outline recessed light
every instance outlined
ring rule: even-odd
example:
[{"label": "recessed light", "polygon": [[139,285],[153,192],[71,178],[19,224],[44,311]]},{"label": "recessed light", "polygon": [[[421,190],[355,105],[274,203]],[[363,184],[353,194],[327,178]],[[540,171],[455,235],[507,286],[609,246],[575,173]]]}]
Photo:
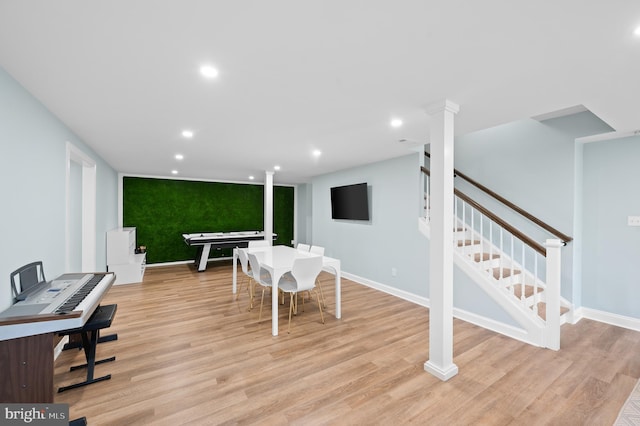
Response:
[{"label": "recessed light", "polygon": [[182,136],[186,138],[192,138],[194,134],[193,131],[189,130],[183,130],[182,132]]},{"label": "recessed light", "polygon": [[638,26],[634,31],[634,35],[640,37],[640,26]]},{"label": "recessed light", "polygon": [[200,72],[204,77],[209,78],[214,78],[218,76],[218,70],[212,66],[208,65],[201,66],[200,71]]},{"label": "recessed light", "polygon": [[278,171],[279,170],[282,168],[278,165],[276,165],[275,167],[274,165],[274,170]]},{"label": "recessed light", "polygon": [[249,180],[254,180],[255,178],[252,174],[250,177],[249,175]]},{"label": "recessed light", "polygon": [[390,122],[391,127],[397,128],[402,126],[403,124],[402,120],[397,118],[393,119]]},{"label": "recessed light", "polygon": [[172,170],[171,173],[175,175],[179,173],[178,172],[177,170]]},{"label": "recessed light", "polygon": [[176,160],[183,160],[184,158],[185,157],[181,154],[176,154],[175,157]]},{"label": "recessed light", "polygon": [[318,157],[322,155],[321,151],[316,149],[316,150],[313,151],[312,154],[314,157]]}]

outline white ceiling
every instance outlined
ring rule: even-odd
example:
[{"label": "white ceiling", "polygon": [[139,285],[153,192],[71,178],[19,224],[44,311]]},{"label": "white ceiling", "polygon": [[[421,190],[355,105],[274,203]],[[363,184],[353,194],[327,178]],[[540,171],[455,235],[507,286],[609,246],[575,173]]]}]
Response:
[{"label": "white ceiling", "polygon": [[[424,107],[445,97],[461,106],[456,118],[456,134],[462,134],[583,104],[618,132],[640,130],[640,38],[632,33],[640,24],[640,0],[486,0],[482,1],[380,0],[242,0],[228,1],[206,0],[0,0],[0,65],[119,172],[169,177],[172,169],[179,170],[179,177],[246,181],[251,174],[260,182],[276,163],[282,167],[273,180],[277,183],[299,183],[318,175],[409,153],[399,139],[427,141],[428,125]],[[199,74],[199,67],[206,62],[219,68],[219,78],[205,81]],[[402,118],[404,126],[396,130],[388,126],[392,117]],[[180,137],[186,127],[196,132],[191,141]],[[311,149],[321,149],[321,158],[313,159]],[[183,153],[185,160],[175,161],[174,154]]]}]

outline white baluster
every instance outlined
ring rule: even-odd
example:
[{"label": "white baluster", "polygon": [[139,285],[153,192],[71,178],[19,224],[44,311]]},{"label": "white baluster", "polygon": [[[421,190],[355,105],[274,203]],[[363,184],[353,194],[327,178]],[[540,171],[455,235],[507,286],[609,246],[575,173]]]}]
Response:
[{"label": "white baluster", "polygon": [[504,252],[503,245],[503,229],[501,226],[499,229],[499,250],[501,255],[499,265],[500,263],[499,272],[499,278],[503,280],[503,273],[504,265],[503,256]]},{"label": "white baluster", "polygon": [[454,228],[455,226],[454,233],[454,242],[453,240],[454,247],[458,248],[457,247],[456,238],[457,240],[457,230],[459,221],[458,216],[458,205],[460,201],[459,197],[455,196],[454,199]]},{"label": "white baluster", "polygon": [[534,311],[537,315],[538,313],[538,308],[539,298],[538,285],[539,281],[538,276],[538,253],[532,250],[532,253],[534,257],[534,284],[535,282],[534,289]]},{"label": "white baluster", "polygon": [[[475,238],[475,230],[474,223],[475,211],[473,207],[471,207],[471,212],[470,210],[471,218],[471,235],[470,239],[472,240],[471,244],[474,244]],[[475,252],[470,255],[475,256]]]},{"label": "white baluster", "polygon": [[483,264],[484,258],[483,259],[484,253],[484,251],[485,241],[483,229],[484,217],[482,213],[479,213],[480,227],[479,232],[480,230],[480,256],[478,264],[478,267]]},{"label": "white baluster", "polygon": [[[510,255],[511,259],[510,272],[510,281],[512,290],[515,294],[514,282],[515,284],[515,278],[514,274],[515,270],[514,245],[514,238],[513,234],[510,233]],[[523,286],[521,286],[521,293],[520,297],[522,301],[524,298]]]},{"label": "white baluster", "polygon": [[[523,275],[527,269],[527,259],[526,261],[527,251],[526,253],[527,248],[526,244],[522,241],[522,274],[523,272]],[[526,279],[524,274],[522,278],[522,283],[523,287],[522,288],[524,293],[524,283]]]},{"label": "white baluster", "polygon": [[[489,241],[490,245],[489,256],[491,260],[493,257],[493,250],[494,246],[493,241],[493,223],[490,219],[489,222]],[[493,261],[492,263],[491,261],[489,270],[492,275],[493,272]]]},{"label": "white baluster", "polygon": [[545,245],[547,250],[546,263],[546,345],[549,349],[560,350],[560,304],[561,266],[561,248],[563,244],[559,239],[547,239]]},{"label": "white baluster", "polygon": [[463,202],[462,219],[462,228],[463,230],[462,235],[463,239],[462,241],[463,253],[466,246],[466,204],[467,203]]}]

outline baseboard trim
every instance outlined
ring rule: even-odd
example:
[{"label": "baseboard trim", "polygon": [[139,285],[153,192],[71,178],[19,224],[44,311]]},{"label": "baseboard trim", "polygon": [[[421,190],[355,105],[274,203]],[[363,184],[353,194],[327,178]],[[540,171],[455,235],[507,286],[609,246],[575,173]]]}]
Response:
[{"label": "baseboard trim", "polygon": [[584,307],[579,307],[575,312],[576,321],[584,318],[632,330],[640,332],[640,319],[624,316],[617,314]]},{"label": "baseboard trim", "polygon": [[[523,329],[499,322],[492,319],[475,314],[459,308],[453,307],[453,316],[458,319],[484,328],[517,340],[536,346],[540,346],[533,338],[526,333]],[[427,308],[431,307],[429,298],[421,296],[380,283],[349,273],[343,273],[344,277],[354,282],[383,292],[411,302]]]},{"label": "baseboard trim", "polygon": [[[157,267],[170,266],[188,264],[194,264],[194,260],[186,260],[184,261],[162,262],[160,263],[146,264],[146,267],[150,268]],[[221,257],[217,258],[211,258],[206,262],[213,262],[225,260],[231,260],[234,258],[232,257]]]},{"label": "baseboard trim", "polygon": [[517,340],[539,347],[541,346],[538,342],[523,329],[507,324],[454,307],[453,311],[454,317],[464,321],[484,328]]},{"label": "baseboard trim", "polygon": [[150,268],[168,266],[182,265],[185,264],[193,263],[193,259],[188,261],[182,261],[166,262],[160,263],[146,264],[145,266],[146,268]]},{"label": "baseboard trim", "polygon": [[65,334],[54,348],[54,360],[56,360],[62,352],[64,347],[69,341],[69,336]]},{"label": "baseboard trim", "polygon": [[434,364],[430,361],[426,361],[424,365],[424,370],[429,373],[443,381],[446,381],[458,374],[458,368],[454,363],[446,367],[448,368],[443,368]]},{"label": "baseboard trim", "polygon": [[417,304],[424,307],[430,307],[430,302],[428,298],[421,296],[380,283],[349,273],[342,272],[342,276],[357,283],[383,292]]}]

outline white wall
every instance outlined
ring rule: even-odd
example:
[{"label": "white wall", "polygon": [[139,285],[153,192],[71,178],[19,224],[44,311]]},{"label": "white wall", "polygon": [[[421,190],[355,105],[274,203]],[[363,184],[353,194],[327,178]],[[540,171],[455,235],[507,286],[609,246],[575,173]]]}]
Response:
[{"label": "white wall", "polygon": [[97,162],[97,256],[96,265],[99,270],[106,270],[105,237],[107,230],[117,225],[117,173],[36,99],[21,87],[4,69],[0,68],[0,192],[2,202],[0,213],[1,234],[0,255],[0,311],[11,305],[10,273],[24,264],[37,260],[43,260],[47,278],[52,279],[65,271],[66,172],[66,143],[70,142]]},{"label": "white wall", "polygon": [[583,250],[582,299],[584,307],[640,319],[640,227],[628,227],[627,216],[640,216],[640,193],[635,186],[635,182],[640,182],[640,137],[635,137],[584,144],[583,193]]},{"label": "white wall", "polygon": [[[428,296],[427,273],[427,241],[418,231],[417,225],[418,181],[419,171],[417,159],[415,154],[344,171],[316,177],[312,181],[313,244],[325,246],[327,255],[341,259],[343,270],[377,282],[387,284],[424,297]],[[331,215],[330,187],[359,183],[368,183],[370,198],[370,221],[352,221],[332,220]],[[392,267],[397,275],[392,275]]]},{"label": "white wall", "polygon": [[[405,156],[314,178],[312,187],[313,197],[313,244],[325,246],[327,255],[341,259],[343,272],[357,276],[358,280],[378,288],[391,287],[391,291],[416,301],[428,303],[429,293],[429,240],[418,231],[418,213],[420,204],[419,181],[421,174],[419,167],[419,153]],[[367,222],[331,220],[330,187],[367,182],[370,192],[371,219]],[[483,293],[472,281],[456,268],[454,272],[454,306],[471,313],[515,326],[517,325],[494,301]]]},{"label": "white wall", "polygon": [[300,184],[296,186],[295,200],[296,212],[296,220],[294,232],[294,237],[297,242],[311,244],[312,240],[312,195],[311,184]]},{"label": "white wall", "polygon": [[[640,197],[634,197],[630,185],[633,180],[640,177],[636,163],[640,157],[639,137],[604,155],[597,151],[598,144],[586,144],[584,166],[576,148],[575,138],[611,131],[610,127],[588,112],[542,122],[527,120],[456,138],[456,158],[455,167],[571,236],[585,236],[583,241],[575,242],[584,246],[584,267],[573,275],[573,242],[563,251],[563,295],[581,306],[584,299],[584,306],[605,310],[612,313],[640,318],[640,306],[630,294],[640,275],[636,262],[628,260],[624,266],[620,265],[619,246],[625,250],[625,257],[640,257],[640,228],[626,228],[626,215],[640,215]],[[417,231],[419,161],[415,153],[411,155],[317,177],[312,180],[312,243],[326,247],[328,255],[341,258],[344,272],[422,298],[429,298],[428,269],[429,254],[428,241]],[[367,181],[370,188],[371,220],[367,222],[331,220],[330,187]],[[515,325],[502,310],[457,269],[454,273],[454,303],[456,307],[481,316]],[[625,223],[618,231],[605,237],[602,230],[611,226],[604,210]],[[585,229],[573,235],[576,213],[575,202],[579,202]],[[607,196],[606,202],[595,198],[592,185],[604,181],[599,197]],[[603,142],[602,150],[609,150],[611,142]],[[623,194],[632,194],[622,203]],[[573,283],[574,276],[584,280]],[[575,194],[583,188],[585,194]],[[606,163],[596,167],[604,158]]]},{"label": "white wall", "polygon": [[[576,163],[575,138],[608,132],[612,129],[589,111],[568,116],[539,122],[530,118],[455,138],[455,168],[469,176],[565,234],[575,238],[575,196],[577,189],[581,187],[580,177],[575,170],[581,166]],[[486,197],[479,196],[479,201],[539,242],[543,242],[548,238],[556,238]],[[577,244],[572,242],[562,249],[562,295],[580,306],[580,292],[574,285],[574,249]],[[465,186],[458,177],[455,185],[467,192]]]}]

